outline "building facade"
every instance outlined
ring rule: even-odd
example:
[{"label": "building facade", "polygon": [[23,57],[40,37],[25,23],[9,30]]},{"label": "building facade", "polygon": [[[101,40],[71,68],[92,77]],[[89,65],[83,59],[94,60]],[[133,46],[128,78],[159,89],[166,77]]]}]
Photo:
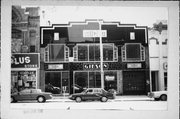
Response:
[{"label": "building facade", "polygon": [[[147,94],[150,90],[149,57],[149,52],[147,27],[142,27],[131,24],[121,24],[118,22],[105,22],[101,20],[101,22],[94,20],[88,20],[84,22],[71,22],[68,24],[54,24],[51,26],[42,26],[40,29],[41,67],[40,88],[44,90],[46,86],[50,84],[55,87],[59,87],[62,94],[65,89],[65,93],[70,94],[78,92],[78,90],[90,87],[94,87],[99,88],[103,85],[104,89],[109,90],[115,90],[117,94],[124,95],[143,95]],[[103,68],[103,74],[102,76],[101,67]],[[101,48],[100,38],[102,41],[102,46]],[[101,58],[101,51],[102,53],[102,61]],[[101,80],[103,75],[103,81]]]},{"label": "building facade", "polygon": [[29,7],[23,8],[20,6],[12,6],[12,37],[11,50],[12,54],[11,59],[11,91],[21,90],[25,88],[39,88],[39,70],[40,66],[39,41],[39,31],[40,23],[39,8],[37,7]]},{"label": "building facade", "polygon": [[149,52],[150,58],[150,64],[152,87],[152,91],[154,91],[167,90],[168,86],[167,85],[168,80],[167,77],[168,59],[168,42],[167,25],[167,21],[165,20],[160,20],[162,21],[158,21],[154,24],[157,24],[162,23],[166,28],[161,31],[161,32],[157,30],[154,28],[149,28],[148,32],[149,34],[149,48],[150,54]]}]

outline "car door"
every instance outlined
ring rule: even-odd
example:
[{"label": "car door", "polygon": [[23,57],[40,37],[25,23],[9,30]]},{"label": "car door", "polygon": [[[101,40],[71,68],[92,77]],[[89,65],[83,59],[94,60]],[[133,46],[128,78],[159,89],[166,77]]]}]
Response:
[{"label": "car door", "polygon": [[17,96],[17,100],[29,100],[31,97],[31,90],[27,89],[20,91]]},{"label": "car door", "polygon": [[92,100],[93,98],[93,89],[88,89],[85,94],[84,97],[85,100]]}]

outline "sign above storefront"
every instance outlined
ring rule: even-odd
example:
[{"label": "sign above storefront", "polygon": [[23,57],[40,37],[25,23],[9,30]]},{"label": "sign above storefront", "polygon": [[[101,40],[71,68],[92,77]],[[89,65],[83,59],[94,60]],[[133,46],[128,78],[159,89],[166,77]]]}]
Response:
[{"label": "sign above storefront", "polygon": [[48,67],[48,69],[63,69],[63,64],[49,64]]},{"label": "sign above storefront", "polygon": [[127,68],[142,68],[142,64],[140,63],[128,63],[127,66]]},{"label": "sign above storefront", "polygon": [[[98,63],[85,63],[87,64],[83,64],[83,69],[88,70],[100,70],[101,66],[100,68],[101,65]],[[104,63],[103,66],[104,69],[108,69],[109,65],[106,63]]]},{"label": "sign above storefront", "polygon": [[39,68],[39,54],[37,53],[31,53],[33,54],[29,53],[20,53],[18,54],[12,54],[11,61],[11,67],[14,68]]},{"label": "sign above storefront", "polygon": [[107,37],[107,30],[83,30],[83,37]]}]

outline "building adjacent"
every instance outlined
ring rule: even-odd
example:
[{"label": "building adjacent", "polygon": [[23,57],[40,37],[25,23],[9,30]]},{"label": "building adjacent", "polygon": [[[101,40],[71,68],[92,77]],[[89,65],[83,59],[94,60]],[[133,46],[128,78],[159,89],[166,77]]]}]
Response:
[{"label": "building adjacent", "polygon": [[12,91],[21,90],[25,88],[38,88],[39,82],[40,55],[39,52],[39,36],[40,18],[39,14],[38,7],[31,7],[23,8],[19,6],[12,6],[12,37],[11,50],[12,54],[11,59],[11,87]]}]

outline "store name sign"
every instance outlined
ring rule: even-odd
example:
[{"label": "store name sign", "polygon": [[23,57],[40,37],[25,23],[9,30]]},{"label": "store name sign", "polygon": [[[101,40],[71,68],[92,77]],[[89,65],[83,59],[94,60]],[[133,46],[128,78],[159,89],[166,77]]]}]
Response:
[{"label": "store name sign", "polygon": [[11,59],[11,67],[14,68],[39,68],[39,54],[37,53],[38,54],[34,54],[26,53],[28,54],[22,53],[18,54],[12,54]]},{"label": "store name sign", "polygon": [[63,69],[63,64],[49,64],[48,67],[48,69]]},{"label": "store name sign", "polygon": [[[92,63],[87,63],[83,65],[83,68],[86,70],[100,70],[101,66],[100,64],[96,63],[90,64]],[[103,69],[108,69],[109,65],[106,63],[103,64]]]},{"label": "store name sign", "polygon": [[127,68],[142,68],[142,64],[140,63],[128,63],[127,66]]},{"label": "store name sign", "polygon": [[83,37],[107,37],[107,30],[83,30]]}]

